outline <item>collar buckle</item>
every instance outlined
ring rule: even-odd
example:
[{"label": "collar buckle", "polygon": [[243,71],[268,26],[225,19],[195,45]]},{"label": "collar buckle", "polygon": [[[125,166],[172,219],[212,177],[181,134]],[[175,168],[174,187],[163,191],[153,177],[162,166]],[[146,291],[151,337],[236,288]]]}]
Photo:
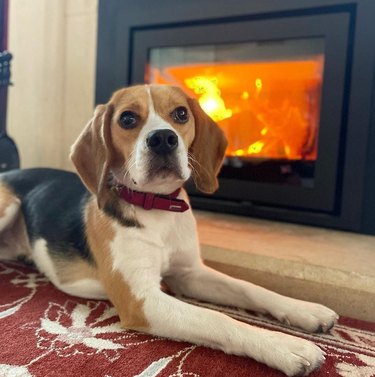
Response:
[{"label": "collar buckle", "polygon": [[154,202],[155,194],[151,193],[145,193],[144,195],[144,199],[142,207],[146,210],[151,210],[153,207]]}]

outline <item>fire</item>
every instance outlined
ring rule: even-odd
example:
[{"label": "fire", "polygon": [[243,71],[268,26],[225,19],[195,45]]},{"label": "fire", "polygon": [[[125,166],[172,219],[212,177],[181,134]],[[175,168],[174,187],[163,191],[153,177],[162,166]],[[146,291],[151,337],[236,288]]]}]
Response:
[{"label": "fire", "polygon": [[259,154],[262,150],[265,144],[264,142],[260,141],[256,141],[256,142],[250,145],[247,149],[248,150],[239,149],[234,151],[234,155],[237,156],[251,155],[255,154]]},{"label": "fire", "polygon": [[185,85],[199,95],[199,102],[202,108],[214,121],[218,122],[225,119],[232,117],[232,110],[226,108],[225,103],[221,96],[221,93],[218,86],[218,79],[215,77],[211,77],[198,76],[194,77],[185,79]]},{"label": "fire", "polygon": [[262,150],[265,144],[265,143],[261,141],[257,141],[249,146],[247,151],[249,155],[250,154],[259,154]]},{"label": "fire", "polygon": [[259,93],[262,89],[263,86],[262,81],[260,78],[257,78],[255,81],[255,85],[257,94],[259,94]]},{"label": "fire", "polygon": [[323,73],[323,55],[318,55],[306,60],[302,60],[238,63],[206,63],[190,65],[170,66],[161,70],[151,67],[151,82],[165,84],[178,84],[191,96],[197,98],[202,108],[225,132],[229,142],[226,155],[239,157],[302,160],[315,160],[317,156],[317,143],[320,107],[320,97]]}]

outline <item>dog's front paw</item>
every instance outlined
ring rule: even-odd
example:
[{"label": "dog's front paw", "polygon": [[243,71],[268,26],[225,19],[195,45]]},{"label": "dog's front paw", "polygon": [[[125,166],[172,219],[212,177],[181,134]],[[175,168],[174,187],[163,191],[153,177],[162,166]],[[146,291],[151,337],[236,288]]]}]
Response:
[{"label": "dog's front paw", "polygon": [[274,333],[272,336],[272,346],[269,351],[271,354],[266,356],[265,361],[266,364],[283,372],[288,376],[306,376],[319,367],[325,361],[324,353],[321,349],[311,342],[303,339],[279,333]]},{"label": "dog's front paw", "polygon": [[294,305],[290,305],[289,308],[279,315],[279,319],[283,322],[303,329],[309,332],[326,332],[330,330],[338,320],[339,316],[332,310],[324,306],[319,304],[301,301],[297,301]]}]

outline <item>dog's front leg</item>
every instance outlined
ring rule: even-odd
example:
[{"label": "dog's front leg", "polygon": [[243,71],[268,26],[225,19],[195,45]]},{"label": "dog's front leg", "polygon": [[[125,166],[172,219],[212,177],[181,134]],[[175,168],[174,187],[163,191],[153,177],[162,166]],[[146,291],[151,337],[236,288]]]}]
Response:
[{"label": "dog's front leg", "polygon": [[261,329],[244,324],[221,313],[188,304],[166,294],[160,290],[160,250],[144,243],[131,242],[128,240],[129,249],[125,251],[112,250],[112,265],[107,264],[107,271],[104,276],[106,289],[119,314],[123,327],[140,330],[156,335],[190,342],[221,350],[227,353],[238,355],[247,356],[280,370],[289,376],[305,375],[317,368],[324,359],[322,351],[311,342],[284,334]]},{"label": "dog's front leg", "polygon": [[143,330],[160,336],[182,340],[218,349],[230,354],[247,356],[283,372],[289,376],[297,376],[306,375],[319,366],[324,360],[323,352],[315,345],[308,341],[281,333],[269,331],[244,324],[218,312],[194,306],[180,301],[163,293],[155,285],[142,297],[144,314],[148,324],[148,328]]},{"label": "dog's front leg", "polygon": [[302,328],[307,331],[312,332],[328,331],[334,324],[338,317],[336,313],[330,309],[322,305],[299,300],[283,296],[251,283],[236,279],[214,270],[204,265],[200,262],[192,261],[191,266],[180,266],[173,271],[173,275],[167,277],[166,282],[175,293],[203,300],[220,304],[234,306],[263,313],[268,313],[282,322]]}]

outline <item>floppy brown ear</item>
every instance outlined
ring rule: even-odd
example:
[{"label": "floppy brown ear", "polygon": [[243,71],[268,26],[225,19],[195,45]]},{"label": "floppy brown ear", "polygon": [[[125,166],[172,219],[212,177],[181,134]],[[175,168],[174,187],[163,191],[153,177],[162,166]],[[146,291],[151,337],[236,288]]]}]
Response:
[{"label": "floppy brown ear", "polygon": [[109,196],[109,190],[107,186],[108,177],[111,155],[110,125],[113,111],[112,105],[100,105],[96,107],[93,118],[90,120],[74,144],[72,145],[70,157],[81,179],[90,192],[96,195],[99,208],[103,207]]},{"label": "floppy brown ear", "polygon": [[195,119],[195,137],[189,151],[193,158],[191,162],[193,166],[193,171],[192,173],[195,184],[199,190],[205,193],[212,193],[218,189],[218,183],[217,176],[221,167],[225,154],[227,143],[224,133],[219,127],[201,108],[197,100],[189,98],[188,103]]}]

